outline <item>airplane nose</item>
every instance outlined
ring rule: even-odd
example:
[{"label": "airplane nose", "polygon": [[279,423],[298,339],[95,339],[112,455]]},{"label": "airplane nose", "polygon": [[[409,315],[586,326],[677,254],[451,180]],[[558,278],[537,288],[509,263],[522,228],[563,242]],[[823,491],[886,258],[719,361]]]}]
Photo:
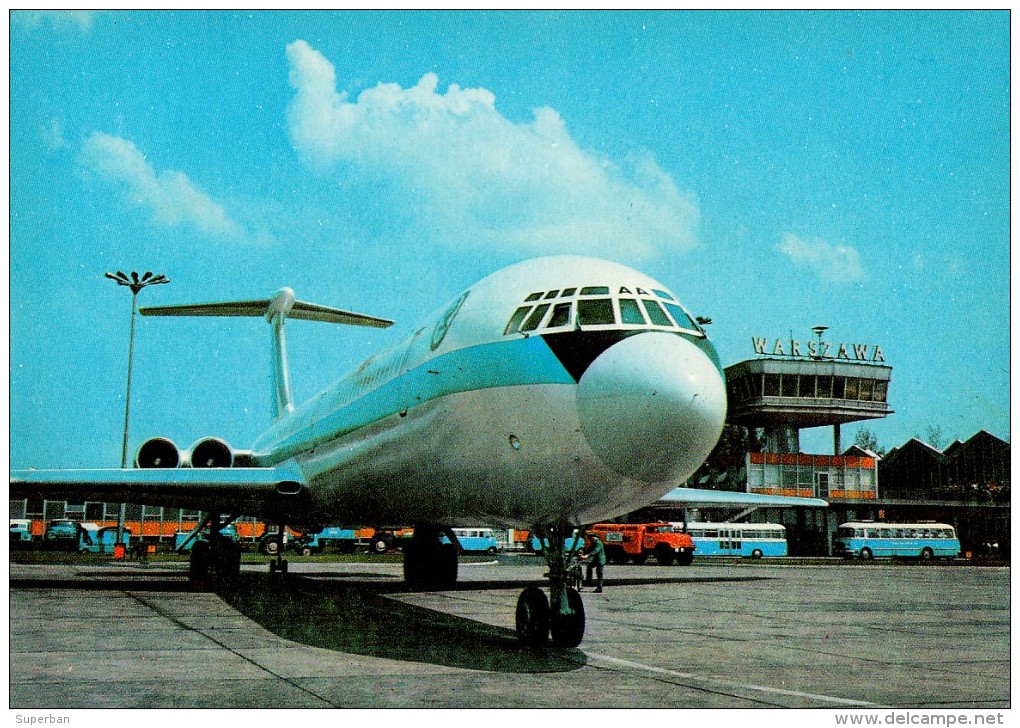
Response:
[{"label": "airplane nose", "polygon": [[719,439],[725,419],[727,398],[722,375],[708,356],[693,343],[677,335],[660,332],[650,332],[629,337],[607,349],[588,368],[578,384],[577,403],[582,431],[590,447],[608,467],[622,475],[647,482],[684,481],[701,465]]}]

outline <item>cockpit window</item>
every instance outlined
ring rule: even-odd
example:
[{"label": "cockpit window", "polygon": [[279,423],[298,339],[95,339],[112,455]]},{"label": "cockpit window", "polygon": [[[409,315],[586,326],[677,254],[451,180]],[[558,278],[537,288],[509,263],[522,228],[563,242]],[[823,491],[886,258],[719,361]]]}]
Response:
[{"label": "cockpit window", "polygon": [[681,307],[674,303],[666,303],[664,304],[672,316],[677,325],[681,328],[693,330],[700,330]]},{"label": "cockpit window", "polygon": [[672,294],[665,291],[621,284],[612,295],[609,286],[594,285],[533,292],[527,295],[522,305],[514,311],[504,330],[504,335],[544,330],[589,327],[622,326],[686,331],[704,337],[704,331],[683,308]]},{"label": "cockpit window", "polygon": [[523,331],[531,331],[537,329],[546,312],[549,308],[551,304],[542,304],[535,308],[535,309],[527,319],[520,330]]},{"label": "cockpit window", "polygon": [[532,307],[528,306],[521,306],[513,314],[504,331],[504,335],[508,335],[517,332],[521,323],[529,312],[530,312]]},{"label": "cockpit window", "polygon": [[550,317],[547,328],[556,328],[569,325],[570,321],[570,314],[572,303],[560,303],[556,304]]},{"label": "cockpit window", "polygon": [[672,323],[658,302],[651,300],[642,299],[642,303],[653,325],[660,326],[671,327]]},{"label": "cockpit window", "polygon": [[615,319],[611,299],[605,298],[597,299],[580,299],[578,302],[578,324],[582,326],[587,325],[602,325],[615,323]]},{"label": "cockpit window", "polygon": [[635,299],[625,298],[619,299],[621,322],[627,324],[646,325],[646,321]]}]

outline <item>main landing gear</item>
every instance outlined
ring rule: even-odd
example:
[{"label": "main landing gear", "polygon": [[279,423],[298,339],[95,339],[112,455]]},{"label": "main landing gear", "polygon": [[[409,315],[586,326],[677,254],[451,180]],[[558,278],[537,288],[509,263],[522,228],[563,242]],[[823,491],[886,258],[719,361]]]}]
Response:
[{"label": "main landing gear", "polygon": [[[456,585],[458,574],[458,545],[456,537],[450,529],[431,526],[415,526],[413,536],[404,548],[404,579],[410,589],[423,591],[449,589]],[[445,541],[441,540],[442,535],[447,537]]]},{"label": "main landing gear", "polygon": [[207,539],[195,540],[192,546],[189,567],[189,582],[195,588],[201,590],[228,589],[236,586],[240,574],[241,550],[239,545],[221,533],[221,529],[233,522],[236,516],[223,522],[218,515],[211,515],[190,535],[193,539],[203,527],[209,526],[209,534]]},{"label": "main landing gear", "polygon": [[549,597],[537,586],[528,586],[519,597],[516,610],[516,630],[519,641],[523,644],[532,647],[542,647],[550,641],[554,647],[576,647],[582,641],[585,628],[585,618],[584,605],[576,588],[567,585],[569,576],[566,566],[568,559],[578,548],[579,537],[572,539],[569,548],[566,542],[574,530],[566,524],[559,524],[547,529],[536,528],[531,531],[545,541],[544,553],[549,567]]}]

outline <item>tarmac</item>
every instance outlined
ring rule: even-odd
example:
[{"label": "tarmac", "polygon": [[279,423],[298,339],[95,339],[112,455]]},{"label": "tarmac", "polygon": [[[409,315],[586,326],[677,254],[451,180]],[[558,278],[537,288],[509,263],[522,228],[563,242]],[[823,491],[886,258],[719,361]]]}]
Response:
[{"label": "tarmac", "polygon": [[145,708],[743,708],[1010,708],[1010,569],[951,564],[881,563],[699,560],[692,566],[608,566],[604,593],[582,592],[587,616],[586,638],[577,649],[527,649],[518,645],[514,631],[514,608],[521,589],[542,579],[545,563],[533,557],[502,556],[488,563],[461,564],[458,589],[443,592],[407,593],[395,563],[313,563],[292,559],[287,583],[271,578],[265,565],[242,567],[242,588],[229,594],[199,593],[188,588],[186,564],[10,565],[10,709]]}]

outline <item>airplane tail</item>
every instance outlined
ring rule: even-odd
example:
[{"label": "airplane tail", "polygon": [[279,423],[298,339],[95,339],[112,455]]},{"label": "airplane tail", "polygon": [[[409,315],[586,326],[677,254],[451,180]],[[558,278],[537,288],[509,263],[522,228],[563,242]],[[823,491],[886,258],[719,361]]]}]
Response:
[{"label": "airplane tail", "polygon": [[147,307],[140,308],[139,313],[148,316],[235,316],[264,317],[271,327],[272,343],[272,415],[274,419],[294,410],[294,406],[289,377],[284,329],[285,319],[290,318],[340,324],[384,328],[391,326],[393,321],[297,300],[292,289],[283,287],[270,299]]}]

